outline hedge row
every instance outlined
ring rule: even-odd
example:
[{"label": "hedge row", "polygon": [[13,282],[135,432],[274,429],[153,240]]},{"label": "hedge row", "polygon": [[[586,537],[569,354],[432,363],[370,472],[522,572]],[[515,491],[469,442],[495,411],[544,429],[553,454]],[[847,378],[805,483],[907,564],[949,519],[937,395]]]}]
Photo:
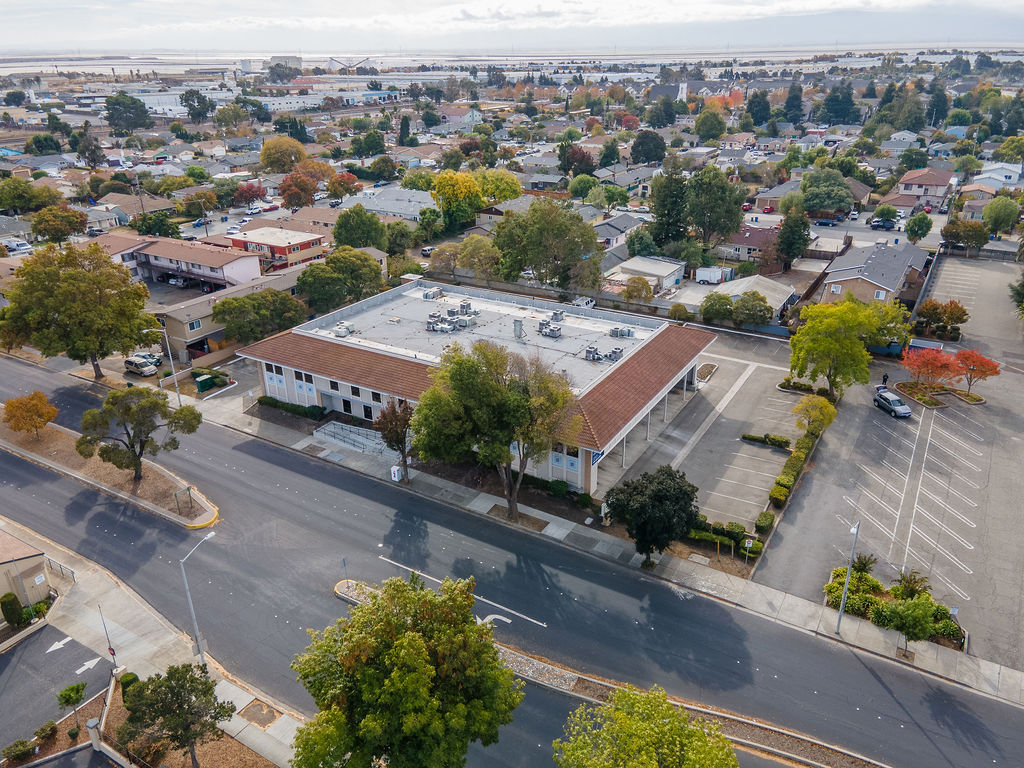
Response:
[{"label": "hedge row", "polygon": [[779,385],[781,388],[796,391],[815,394],[824,397],[835,405],[838,399],[836,396],[830,393],[828,387],[819,387],[815,389],[812,384],[793,379],[790,377],[785,377]]},{"label": "hedge row", "polygon": [[782,435],[767,433],[763,435],[757,435],[745,433],[741,436],[744,440],[786,449],[790,448],[791,442],[790,438]]},{"label": "hedge row", "polygon": [[259,404],[280,409],[280,410],[317,421],[322,420],[327,411],[321,406],[304,406],[297,404],[280,401],[273,397],[264,395],[258,398]]},{"label": "hedge row", "polygon": [[794,487],[802,474],[806,461],[819,435],[815,430],[809,430],[796,441],[794,448],[776,479],[775,484],[769,494],[769,499],[774,507],[781,508],[785,505]]},{"label": "hedge row", "polygon": [[[732,549],[737,546],[740,554],[745,554],[751,557],[757,557],[763,550],[763,543],[758,539],[757,535],[746,530],[742,524],[734,522],[726,523],[708,521],[705,515],[700,514],[698,525],[687,534],[687,538],[693,541],[699,541],[726,546]],[[743,546],[746,539],[753,539],[749,552]],[[774,521],[774,515],[769,512],[771,519],[766,530],[770,530],[771,525]],[[759,516],[757,524],[761,524],[765,521]]]}]

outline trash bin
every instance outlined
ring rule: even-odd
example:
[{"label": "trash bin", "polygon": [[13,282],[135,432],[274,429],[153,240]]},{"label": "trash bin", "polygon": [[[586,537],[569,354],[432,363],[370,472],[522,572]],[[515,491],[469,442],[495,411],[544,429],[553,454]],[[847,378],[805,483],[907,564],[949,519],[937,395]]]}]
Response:
[{"label": "trash bin", "polygon": [[195,379],[196,388],[199,393],[205,392],[212,389],[214,386],[214,380],[212,376],[208,375],[201,375]]}]

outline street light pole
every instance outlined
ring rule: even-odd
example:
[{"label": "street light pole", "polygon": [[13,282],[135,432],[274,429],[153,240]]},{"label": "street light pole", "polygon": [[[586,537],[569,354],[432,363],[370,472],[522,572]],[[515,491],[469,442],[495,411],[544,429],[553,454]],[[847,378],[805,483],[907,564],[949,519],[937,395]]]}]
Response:
[{"label": "street light pole", "polygon": [[185,593],[192,620],[195,640],[201,664],[206,666],[206,660],[193,603],[191,597],[185,570],[185,562],[188,558],[201,544],[210,539],[215,535],[215,531],[211,531],[190,550],[180,561],[181,574],[185,588]]},{"label": "street light pole", "polygon": [[849,530],[853,536],[853,540],[848,568],[846,576],[842,598],[835,633],[839,635],[841,622],[847,601],[849,585],[852,572],[860,524],[860,520]]},{"label": "street light pole", "polygon": [[158,330],[164,335],[168,360],[170,364],[172,377],[177,398],[178,406],[182,408],[182,401],[174,367],[173,352],[169,343],[169,338],[165,327],[162,327]]}]

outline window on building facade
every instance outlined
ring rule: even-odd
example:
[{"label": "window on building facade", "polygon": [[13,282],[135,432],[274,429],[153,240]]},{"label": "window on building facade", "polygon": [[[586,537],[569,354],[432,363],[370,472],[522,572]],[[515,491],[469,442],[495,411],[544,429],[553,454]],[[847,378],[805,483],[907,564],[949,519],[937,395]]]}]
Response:
[{"label": "window on building facade", "polygon": [[332,381],[330,381],[329,384],[331,390],[334,391],[340,391],[340,387],[338,382]]},{"label": "window on building facade", "polygon": [[839,285],[832,285],[830,290],[832,294],[840,294],[842,289],[843,288]]},{"label": "window on building facade", "polygon": [[347,414],[352,414],[352,406],[351,401],[346,399],[342,401],[343,412]]},{"label": "window on building facade", "polygon": [[876,290],[873,297],[877,300],[884,300],[886,297],[886,291],[882,290]]},{"label": "window on building facade", "polygon": [[363,415],[366,420],[373,421],[373,414],[372,407],[364,404],[363,409]]},{"label": "window on building facade", "polygon": [[271,373],[273,372],[273,366],[270,362],[266,362],[264,363],[265,371]]},{"label": "window on building facade", "polygon": [[350,387],[352,396],[356,397],[360,397],[360,388],[355,386]]},{"label": "window on building facade", "polygon": [[201,320],[193,320],[188,323],[188,331],[194,331],[199,330],[202,326]]},{"label": "window on building facade", "polygon": [[373,402],[378,403],[382,403],[381,394],[377,392],[372,392],[371,394],[371,398]]}]

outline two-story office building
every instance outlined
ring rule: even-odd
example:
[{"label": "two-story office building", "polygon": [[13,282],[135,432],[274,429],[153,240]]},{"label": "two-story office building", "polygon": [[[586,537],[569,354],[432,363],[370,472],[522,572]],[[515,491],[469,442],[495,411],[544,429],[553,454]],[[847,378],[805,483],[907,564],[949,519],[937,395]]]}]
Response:
[{"label": "two-story office building", "polygon": [[308,233],[275,227],[263,227],[225,236],[233,247],[258,256],[262,272],[265,274],[299,264],[323,258],[325,251],[329,249],[330,243],[325,235]]}]

